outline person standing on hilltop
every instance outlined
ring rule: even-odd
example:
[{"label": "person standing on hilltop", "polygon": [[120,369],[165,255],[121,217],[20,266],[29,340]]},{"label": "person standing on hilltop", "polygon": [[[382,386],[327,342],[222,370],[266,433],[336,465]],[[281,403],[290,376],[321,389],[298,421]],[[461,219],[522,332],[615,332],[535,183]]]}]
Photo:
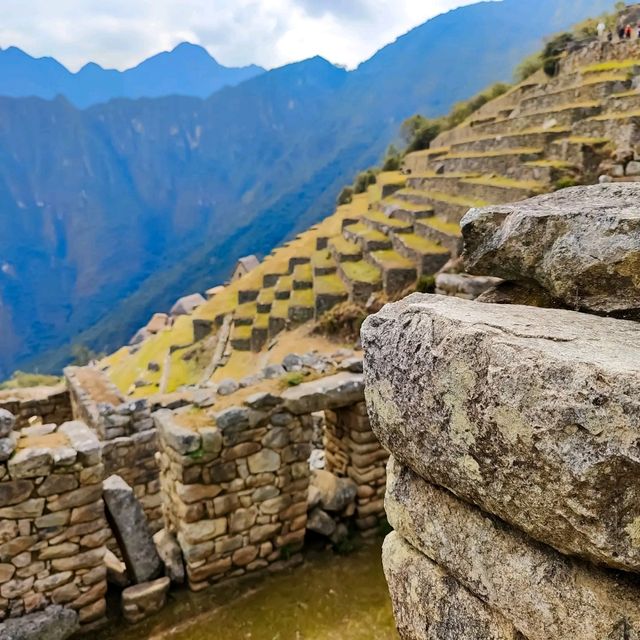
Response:
[{"label": "person standing on hilltop", "polygon": [[631,25],[628,24],[625,28],[624,33],[625,31],[625,38],[627,39],[631,39],[632,35],[632,30]]},{"label": "person standing on hilltop", "polygon": [[603,41],[606,29],[606,25],[602,22],[598,23],[597,28],[598,38]]}]

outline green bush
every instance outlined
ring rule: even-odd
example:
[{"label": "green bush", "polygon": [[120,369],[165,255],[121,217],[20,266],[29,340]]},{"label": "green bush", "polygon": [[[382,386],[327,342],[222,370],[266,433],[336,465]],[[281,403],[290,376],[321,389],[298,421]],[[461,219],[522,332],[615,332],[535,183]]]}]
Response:
[{"label": "green bush", "polygon": [[528,57],[519,64],[514,73],[515,82],[522,82],[542,68],[543,64],[543,59],[541,53],[539,52]]},{"label": "green bush", "polygon": [[398,171],[401,166],[401,156],[399,151],[394,145],[390,145],[387,150],[383,164],[382,169],[384,171]]},{"label": "green bush", "polygon": [[435,275],[422,275],[418,280],[416,287],[416,290],[421,293],[433,293],[435,290]]},{"label": "green bush", "polygon": [[305,378],[304,374],[300,372],[291,372],[282,376],[282,380],[285,385],[289,387],[293,387],[298,386],[304,382]]},{"label": "green bush", "polygon": [[574,178],[570,176],[565,176],[558,179],[554,184],[554,190],[556,191],[572,187],[577,186],[578,182]]},{"label": "green bush", "polygon": [[339,206],[349,204],[353,201],[353,195],[354,194],[352,186],[345,186],[340,193],[338,197],[337,203]]},{"label": "green bush", "polygon": [[61,382],[61,378],[51,375],[47,375],[35,373],[28,373],[20,371],[15,371],[10,379],[0,383],[0,390],[14,389],[41,386],[52,386]]},{"label": "green bush", "polygon": [[353,193],[358,194],[366,192],[370,185],[376,184],[377,180],[375,171],[372,169],[360,173],[356,178],[353,187]]}]

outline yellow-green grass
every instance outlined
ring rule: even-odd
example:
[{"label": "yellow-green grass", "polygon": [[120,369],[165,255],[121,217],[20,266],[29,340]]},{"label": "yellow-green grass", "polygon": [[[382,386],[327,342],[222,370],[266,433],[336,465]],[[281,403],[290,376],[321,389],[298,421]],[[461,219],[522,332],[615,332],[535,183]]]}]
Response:
[{"label": "yellow-green grass", "polygon": [[611,60],[604,62],[592,64],[581,68],[580,72],[584,74],[597,73],[605,72],[623,69],[629,69],[640,65],[640,60],[632,59],[627,59],[623,60]]},{"label": "yellow-green grass", "polygon": [[526,162],[524,165],[534,167],[546,168],[565,169],[572,168],[573,165],[567,161],[550,159],[541,159],[543,160],[538,160]]},{"label": "yellow-green grass", "polygon": [[295,267],[293,277],[294,281],[303,282],[311,281],[312,277],[312,266],[309,262],[304,264],[300,264]]},{"label": "yellow-green grass", "polygon": [[361,222],[349,226],[344,229],[368,241],[383,241],[387,240],[387,236],[381,232],[377,230],[367,226]]},{"label": "yellow-green grass", "polygon": [[580,86],[589,86],[603,83],[612,82],[626,82],[629,78],[628,74],[620,73],[601,73],[596,75],[588,76],[580,82]]},{"label": "yellow-green grass", "polygon": [[475,185],[503,188],[510,188],[526,190],[534,192],[542,192],[546,190],[546,184],[532,180],[517,180],[501,176],[493,175],[495,176],[483,176],[476,178],[466,179],[462,182]]},{"label": "yellow-green grass", "polygon": [[285,319],[288,317],[288,311],[290,302],[289,298],[284,300],[275,300],[272,305],[270,316],[274,318]]},{"label": "yellow-green grass", "polygon": [[291,296],[290,303],[289,307],[306,307],[304,308],[314,307],[314,296],[313,289],[303,289],[301,290],[296,290],[292,291]]},{"label": "yellow-green grass", "polygon": [[171,354],[169,362],[169,369],[165,391],[170,393],[176,390],[181,386],[197,383],[201,373],[197,365],[197,361],[194,357],[188,360],[183,359],[184,350],[176,350]]},{"label": "yellow-green grass", "polygon": [[391,184],[405,184],[407,176],[399,171],[390,171],[388,172],[380,172],[377,177],[377,184],[385,186]]},{"label": "yellow-green grass", "polygon": [[437,243],[431,240],[415,234],[398,234],[398,237],[405,246],[421,254],[444,254],[448,253],[448,249]]},{"label": "yellow-green grass", "polygon": [[422,205],[398,198],[393,196],[384,200],[383,203],[386,205],[391,206],[411,212],[423,212],[433,210],[432,206],[426,205]]},{"label": "yellow-green grass", "polygon": [[467,179],[481,176],[481,174],[474,172],[449,172],[445,174],[438,174],[434,171],[428,171],[424,172],[418,172],[414,173],[410,176],[411,178],[426,179]]},{"label": "yellow-green grass", "polygon": [[611,95],[610,97],[616,99],[620,98],[635,97],[639,97],[640,99],[640,91],[637,89],[632,89],[632,90],[616,93]]},{"label": "yellow-green grass", "polygon": [[276,293],[280,293],[282,292],[291,290],[293,281],[293,277],[290,275],[281,276],[278,280],[275,286]]},{"label": "yellow-green grass", "polygon": [[374,284],[380,282],[382,276],[380,270],[376,267],[363,260],[355,262],[347,262],[342,264],[341,267],[344,274],[347,279],[353,282],[360,282]]},{"label": "yellow-green grass", "polygon": [[270,314],[268,313],[261,314],[257,314],[253,324],[253,328],[260,329],[268,329],[269,324],[269,320]]},{"label": "yellow-green grass", "polygon": [[[405,228],[407,227],[407,223],[400,220],[393,219],[381,212],[377,211],[368,211],[364,217],[365,220],[369,220],[374,223],[382,224],[390,228],[390,229]],[[405,203],[405,201],[400,201],[401,204]],[[423,210],[424,208],[419,209]]]},{"label": "yellow-green grass", "polygon": [[601,103],[595,100],[587,100],[589,101],[572,102],[558,105],[548,109],[544,109],[519,116],[502,118],[493,122],[492,124],[502,124],[511,123],[518,118],[540,115],[547,115],[550,117],[557,113],[561,113],[568,110],[579,109],[586,109],[598,107]]},{"label": "yellow-green grass", "polygon": [[235,319],[253,319],[257,312],[257,304],[254,300],[254,302],[249,302],[238,306],[235,313]]},{"label": "yellow-green grass", "polygon": [[275,288],[271,286],[270,288],[262,289],[259,294],[257,299],[257,303],[262,304],[268,304],[272,303],[275,297]]},{"label": "yellow-green grass", "polygon": [[433,217],[422,220],[421,223],[445,234],[458,237],[461,236],[461,231],[460,227],[457,223],[449,222],[437,217]]},{"label": "yellow-green grass", "polygon": [[469,208],[485,206],[490,203],[480,199],[453,195],[433,190],[410,190],[408,189],[400,192],[408,196],[413,194],[417,196],[422,196],[431,200]]},{"label": "yellow-green grass", "polygon": [[442,155],[448,153],[451,148],[447,146],[442,147],[438,147],[412,152],[410,156],[422,158],[423,157],[429,157],[435,155]]},{"label": "yellow-green grass", "polygon": [[572,144],[591,145],[595,146],[609,143],[611,141],[607,138],[599,137],[573,136],[567,138],[568,142]]},{"label": "yellow-green grass", "polygon": [[315,295],[328,295],[326,294],[339,295],[347,292],[344,283],[337,274],[328,274],[330,275],[316,276],[314,279],[314,289]]},{"label": "yellow-green grass", "polygon": [[479,152],[471,151],[467,152],[451,153],[444,158],[448,159],[484,158],[507,156],[532,155],[543,153],[543,148],[527,147],[519,147],[515,148],[488,151],[484,152]]},{"label": "yellow-green grass", "polygon": [[341,236],[337,236],[331,239],[330,244],[336,251],[339,255],[356,256],[361,254],[361,249],[354,243]]},{"label": "yellow-green grass", "polygon": [[251,338],[252,330],[252,325],[244,325],[240,326],[235,326],[233,330],[232,339],[242,340]]},{"label": "yellow-green grass", "polygon": [[384,250],[372,252],[371,255],[372,259],[377,263],[383,264],[384,266],[389,268],[408,269],[414,268],[414,263],[394,250]]},{"label": "yellow-green grass", "polygon": [[113,383],[125,394],[140,376],[149,381],[156,382],[161,376],[161,372],[150,372],[148,368],[149,362],[155,362],[162,368],[165,358],[171,347],[180,346],[185,346],[193,342],[193,333],[192,318],[188,316],[179,316],[171,329],[164,330],[144,341],[139,349],[125,358],[121,357],[117,363],[109,370],[109,376]]},{"label": "yellow-green grass", "polygon": [[248,351],[240,351],[232,350],[231,354],[228,361],[224,366],[217,369],[212,377],[213,381],[218,382],[230,378],[238,380],[244,377],[256,369],[256,354]]},{"label": "yellow-green grass", "polygon": [[325,249],[313,254],[312,259],[312,265],[317,268],[323,269],[330,268],[336,266],[335,261],[329,250]]},{"label": "yellow-green grass", "polygon": [[571,131],[569,127],[558,125],[556,126],[547,128],[541,127],[534,127],[526,128],[521,130],[511,131],[497,135],[495,134],[468,138],[460,143],[479,142],[494,140],[498,138],[509,138],[527,135],[536,135],[550,133],[567,133]]}]

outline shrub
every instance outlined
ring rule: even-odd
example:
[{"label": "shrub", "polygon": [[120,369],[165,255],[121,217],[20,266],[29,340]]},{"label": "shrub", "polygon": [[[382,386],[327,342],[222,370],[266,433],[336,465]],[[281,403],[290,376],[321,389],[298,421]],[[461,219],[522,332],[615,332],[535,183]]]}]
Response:
[{"label": "shrub", "polygon": [[285,386],[292,387],[298,386],[304,382],[305,378],[304,374],[300,372],[291,372],[283,375],[281,379]]},{"label": "shrub", "polygon": [[423,293],[433,293],[435,290],[435,275],[422,275],[419,279],[416,286],[416,291]]},{"label": "shrub", "polygon": [[35,373],[28,373],[20,371],[15,371],[10,379],[0,383],[0,390],[24,388],[39,386],[52,386],[61,382],[61,378],[51,375],[47,375]]},{"label": "shrub", "polygon": [[572,187],[577,186],[578,182],[573,177],[569,176],[565,176],[558,179],[554,184],[554,190],[556,191]]},{"label": "shrub", "polygon": [[516,82],[522,82],[542,68],[543,64],[543,59],[541,53],[539,52],[528,57],[519,64],[514,73],[514,75]]},{"label": "shrub", "polygon": [[345,186],[340,193],[338,197],[337,203],[339,206],[349,204],[353,201],[353,188],[350,186]]},{"label": "shrub", "polygon": [[394,145],[390,145],[387,150],[383,164],[382,169],[384,171],[399,171],[401,164],[401,158],[400,154],[398,150]]},{"label": "shrub", "polygon": [[375,184],[377,180],[375,171],[373,169],[369,169],[368,171],[362,172],[357,176],[353,186],[353,193],[358,194],[366,192],[369,186]]}]

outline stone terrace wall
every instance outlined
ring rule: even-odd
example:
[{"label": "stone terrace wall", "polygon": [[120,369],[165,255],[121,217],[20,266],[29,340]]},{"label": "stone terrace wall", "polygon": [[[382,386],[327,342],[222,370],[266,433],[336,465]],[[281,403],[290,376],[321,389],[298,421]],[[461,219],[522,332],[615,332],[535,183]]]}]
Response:
[{"label": "stone terrace wall", "polygon": [[102,442],[103,458],[107,476],[114,474],[121,476],[133,489],[144,508],[153,532],[162,528],[162,517],[159,474],[159,470],[155,455],[158,450],[156,429],[146,400],[126,400],[119,391],[100,370],[89,367],[80,368],[70,367],[64,370],[72,401],[74,416],[86,422]]},{"label": "stone terrace wall", "polygon": [[6,433],[7,421],[3,420],[0,426],[15,448],[10,458],[0,463],[0,619],[13,618],[43,609],[53,603],[77,612],[80,624],[86,629],[101,621],[105,616],[106,570],[103,564],[105,542],[110,534],[104,515],[102,497],[102,482],[104,474],[100,445],[95,435],[81,422],[68,422],[60,426],[42,426],[23,428],[20,432]]},{"label": "stone terrace wall", "polygon": [[396,531],[386,540],[383,559],[401,637],[406,640],[437,640],[441,638],[548,640],[552,638],[591,640],[640,638],[640,460],[637,447],[640,427],[640,324],[569,311],[470,302],[448,297],[414,295],[369,318],[363,328],[368,405],[374,431],[392,453],[386,497],[387,517]]},{"label": "stone terrace wall", "polygon": [[176,534],[185,558],[190,587],[199,590],[218,580],[268,568],[272,571],[299,560],[306,530],[310,471],[309,458],[313,436],[313,413],[325,409],[329,424],[324,439],[331,451],[326,470],[353,479],[357,486],[356,524],[366,535],[376,530],[384,511],[381,497],[384,491],[386,454],[371,432],[363,399],[363,375],[344,372],[278,392],[276,380],[269,391],[253,392],[249,390],[238,396],[237,403],[215,413],[158,411],[153,415],[159,431],[163,507],[167,529]]},{"label": "stone terrace wall", "polygon": [[33,417],[40,418],[43,424],[54,424],[59,425],[72,419],[72,412],[69,391],[62,385],[51,387],[39,387],[10,390],[0,392],[0,409],[5,409],[14,415],[16,419],[16,430],[29,425],[29,419]]}]

